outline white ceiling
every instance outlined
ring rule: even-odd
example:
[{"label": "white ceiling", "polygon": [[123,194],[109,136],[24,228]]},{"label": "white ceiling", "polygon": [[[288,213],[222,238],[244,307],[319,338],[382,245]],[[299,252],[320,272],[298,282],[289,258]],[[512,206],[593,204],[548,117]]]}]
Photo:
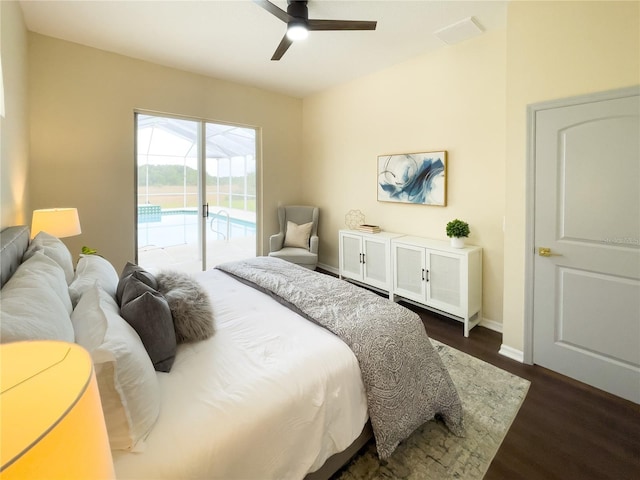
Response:
[{"label": "white ceiling", "polygon": [[[378,20],[377,29],[373,31],[311,32],[307,40],[293,44],[279,62],[269,60],[287,29],[285,24],[250,0],[96,1],[20,0],[27,28],[31,31],[112,52],[217,78],[229,80],[295,96],[301,97],[382,69],[438,48],[448,47],[432,33],[468,17],[473,17],[485,31],[505,28],[507,1],[457,1],[405,0],[349,1],[309,0],[309,19]],[[286,11],[286,0],[275,0],[275,4]]]}]

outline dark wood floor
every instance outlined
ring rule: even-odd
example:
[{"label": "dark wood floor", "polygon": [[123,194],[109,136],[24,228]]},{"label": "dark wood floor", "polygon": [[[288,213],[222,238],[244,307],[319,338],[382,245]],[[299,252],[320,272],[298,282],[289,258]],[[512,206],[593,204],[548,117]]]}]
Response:
[{"label": "dark wood floor", "polygon": [[464,338],[461,323],[406,305],[421,316],[429,336],[435,339],[530,381],[531,385],[526,398],[486,475],[485,480],[543,479],[547,480],[640,479],[640,406],[591,387],[541,367],[525,365],[498,354],[501,343],[501,334],[479,326],[472,330],[469,338]]}]

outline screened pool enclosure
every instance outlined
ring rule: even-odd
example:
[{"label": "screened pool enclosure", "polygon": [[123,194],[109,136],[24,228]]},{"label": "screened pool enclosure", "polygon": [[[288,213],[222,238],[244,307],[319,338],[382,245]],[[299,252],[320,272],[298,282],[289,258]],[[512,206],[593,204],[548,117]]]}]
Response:
[{"label": "screened pool enclosure", "polygon": [[252,128],[187,119],[137,113],[136,118],[137,234],[138,263],[146,268],[162,268],[167,267],[189,271],[208,269],[221,262],[255,256],[256,252],[256,130]]}]

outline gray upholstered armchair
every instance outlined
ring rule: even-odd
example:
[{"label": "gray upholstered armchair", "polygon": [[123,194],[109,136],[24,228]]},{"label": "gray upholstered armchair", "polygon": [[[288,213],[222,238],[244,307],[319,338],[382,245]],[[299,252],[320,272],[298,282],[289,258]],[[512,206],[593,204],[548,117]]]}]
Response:
[{"label": "gray upholstered armchair", "polygon": [[319,240],[317,233],[319,208],[311,206],[279,206],[278,211],[278,217],[280,229],[279,233],[270,237],[270,251],[269,256],[280,258],[302,266],[315,271],[318,260],[318,248]]}]

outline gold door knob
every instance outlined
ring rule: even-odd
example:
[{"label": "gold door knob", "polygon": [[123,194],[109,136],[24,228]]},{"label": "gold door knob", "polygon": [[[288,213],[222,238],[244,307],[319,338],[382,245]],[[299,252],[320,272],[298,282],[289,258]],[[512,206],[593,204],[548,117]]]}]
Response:
[{"label": "gold door knob", "polygon": [[550,248],[546,247],[539,247],[538,251],[538,255],[543,257],[558,256],[562,256],[559,254],[552,253]]}]

